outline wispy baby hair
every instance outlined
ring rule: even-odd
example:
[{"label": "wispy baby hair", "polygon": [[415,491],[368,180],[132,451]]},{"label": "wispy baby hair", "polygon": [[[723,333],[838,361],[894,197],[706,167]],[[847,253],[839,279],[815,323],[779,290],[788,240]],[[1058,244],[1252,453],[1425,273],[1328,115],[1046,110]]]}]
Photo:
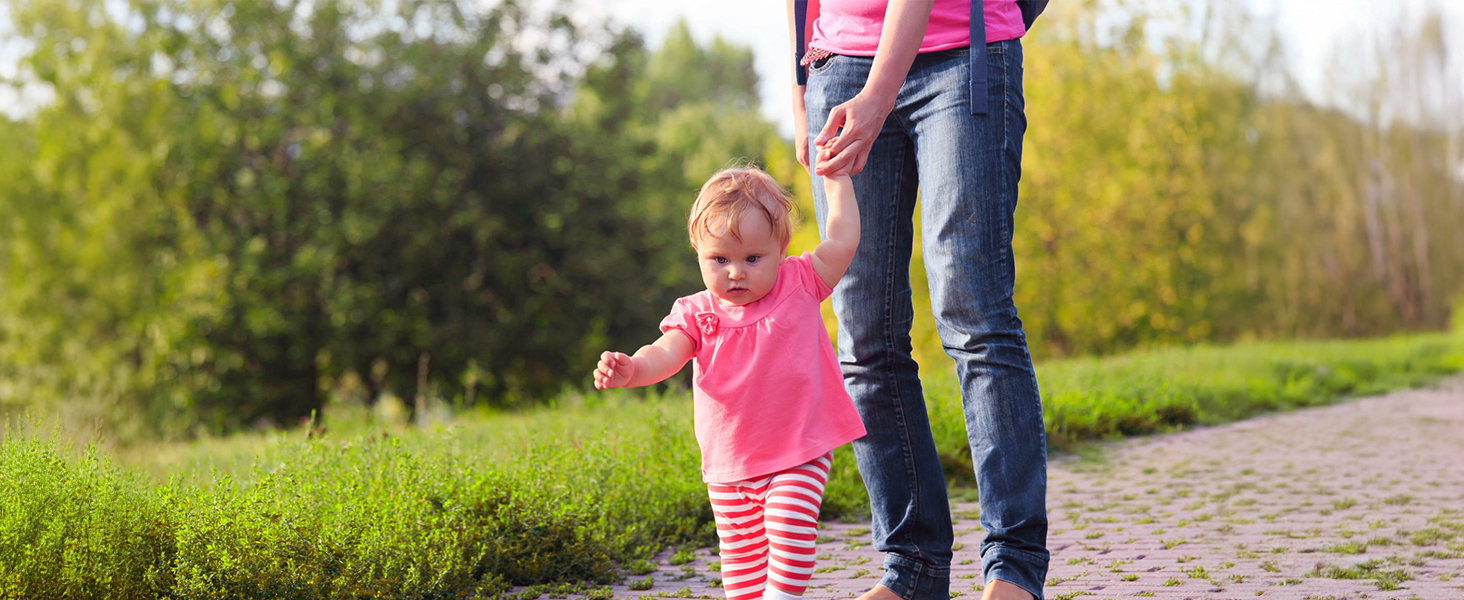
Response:
[{"label": "wispy baby hair", "polygon": [[712,175],[702,187],[692,208],[688,221],[688,230],[693,246],[705,235],[720,235],[725,231],[741,242],[739,225],[743,217],[751,211],[756,211],[767,218],[777,239],[785,249],[790,240],[794,221],[794,206],[790,194],[767,173],[757,167],[748,165],[724,169]]}]

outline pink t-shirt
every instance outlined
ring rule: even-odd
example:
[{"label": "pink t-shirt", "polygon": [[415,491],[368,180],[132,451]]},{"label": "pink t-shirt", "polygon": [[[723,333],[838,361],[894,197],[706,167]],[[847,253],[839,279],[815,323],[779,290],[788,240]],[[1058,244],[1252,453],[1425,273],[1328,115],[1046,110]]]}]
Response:
[{"label": "pink t-shirt", "polygon": [[[878,46],[888,0],[822,0],[808,46],[850,56],[873,56]],[[970,0],[935,0],[924,38],[919,49],[920,53],[970,46]],[[1015,0],[985,0],[983,7],[987,43],[1015,39],[1025,34],[1025,27],[1020,10]]]},{"label": "pink t-shirt", "polygon": [[660,326],[661,331],[679,330],[694,344],[694,428],[702,455],[702,477],[707,482],[727,483],[751,479],[803,464],[865,434],[865,429],[843,385],[842,376],[820,314],[819,305],[831,292],[814,270],[808,253],[787,257],[779,268],[776,283],[765,297],[744,306],[721,305],[708,290],[678,299]]}]

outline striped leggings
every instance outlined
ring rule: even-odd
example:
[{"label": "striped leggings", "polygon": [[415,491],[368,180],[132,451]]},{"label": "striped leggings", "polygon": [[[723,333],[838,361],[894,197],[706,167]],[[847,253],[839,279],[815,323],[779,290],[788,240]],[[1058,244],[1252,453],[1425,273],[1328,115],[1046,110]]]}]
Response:
[{"label": "striped leggings", "polygon": [[814,569],[817,520],[831,463],[831,454],[826,454],[809,462],[759,479],[729,483],[708,483],[708,489],[719,538],[723,589],[728,600],[784,600],[802,598]]}]

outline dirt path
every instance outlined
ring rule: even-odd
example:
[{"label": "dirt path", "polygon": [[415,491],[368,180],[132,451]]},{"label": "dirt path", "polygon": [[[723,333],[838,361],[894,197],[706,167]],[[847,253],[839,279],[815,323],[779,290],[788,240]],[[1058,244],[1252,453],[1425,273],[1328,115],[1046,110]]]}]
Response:
[{"label": "dirt path", "polygon": [[[1435,389],[1412,390],[1325,407],[1265,416],[1229,425],[1115,443],[1086,458],[1068,456],[1054,461],[1050,467],[1051,565],[1046,593],[1049,599],[1154,597],[1164,599],[1294,598],[1300,600],[1391,599],[1464,600],[1464,380],[1453,380]],[[856,595],[877,581],[882,557],[870,548],[867,525],[831,523],[820,544],[820,569],[807,598],[843,598]],[[674,566],[666,555],[648,590],[614,587],[615,597],[724,597],[713,587],[715,554],[701,549],[692,562]],[[979,543],[982,535],[973,504],[956,505],[957,550],[951,596],[980,596]]]}]

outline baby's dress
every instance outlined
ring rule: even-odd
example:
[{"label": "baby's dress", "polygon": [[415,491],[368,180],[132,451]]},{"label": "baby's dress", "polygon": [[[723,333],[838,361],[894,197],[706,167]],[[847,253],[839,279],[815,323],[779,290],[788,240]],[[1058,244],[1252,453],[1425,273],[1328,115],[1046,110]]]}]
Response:
[{"label": "baby's dress", "polygon": [[670,314],[660,324],[661,331],[679,330],[694,344],[694,428],[701,451],[704,482],[732,482],[746,480],[801,465],[865,434],[865,429],[843,385],[842,375],[820,314],[819,303],[832,292],[814,271],[809,254],[787,257],[780,266],[774,287],[765,297],[744,306],[722,305],[707,290],[677,300]]}]

